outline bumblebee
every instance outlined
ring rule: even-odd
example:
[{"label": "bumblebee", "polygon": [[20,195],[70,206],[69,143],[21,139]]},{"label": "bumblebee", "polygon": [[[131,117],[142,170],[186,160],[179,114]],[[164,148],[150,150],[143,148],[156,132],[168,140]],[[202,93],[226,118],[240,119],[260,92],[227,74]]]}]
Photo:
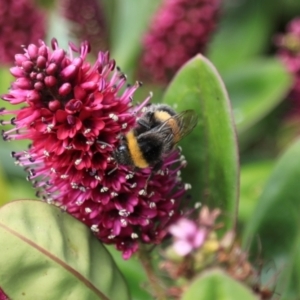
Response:
[{"label": "bumblebee", "polygon": [[120,144],[114,152],[114,157],[117,163],[123,165],[127,165],[141,169],[151,167],[158,170],[161,166],[164,157],[173,150],[175,145],[183,138],[191,132],[197,124],[198,120],[197,114],[192,110],[186,110],[177,114],[170,106],[161,104],[152,104],[147,107],[142,115],[137,121],[137,126],[131,130],[125,135],[121,137]]}]

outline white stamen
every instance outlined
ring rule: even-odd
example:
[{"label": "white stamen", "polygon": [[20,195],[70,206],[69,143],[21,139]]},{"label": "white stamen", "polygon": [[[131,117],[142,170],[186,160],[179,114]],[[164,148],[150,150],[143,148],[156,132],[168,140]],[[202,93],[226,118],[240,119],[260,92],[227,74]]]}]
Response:
[{"label": "white stamen", "polygon": [[98,175],[96,175],[95,178],[96,180],[101,181],[102,178]]},{"label": "white stamen", "polygon": [[131,173],[127,174],[125,177],[128,181],[128,179],[132,179],[134,175]]},{"label": "white stamen", "polygon": [[88,214],[92,212],[92,209],[88,207],[86,207],[85,210],[86,213]]},{"label": "white stamen", "polygon": [[51,132],[51,131],[54,126],[53,124],[48,124],[46,128],[47,128],[47,132]]},{"label": "white stamen", "polygon": [[83,186],[82,185],[79,189],[80,191],[85,192],[86,192],[86,188]]},{"label": "white stamen", "polygon": [[65,174],[64,174],[60,176],[61,179],[65,179],[69,177],[69,175]]},{"label": "white stamen", "polygon": [[175,199],[171,199],[170,201],[173,205],[175,203]]},{"label": "white stamen", "polygon": [[108,239],[114,239],[115,237],[115,235],[110,235],[109,234]]},{"label": "white stamen", "polygon": [[99,229],[97,224],[93,224],[91,227],[91,230],[94,232],[99,232]]},{"label": "white stamen", "polygon": [[111,113],[110,115],[109,113],[109,117],[116,122],[116,120],[117,122],[119,118],[118,117],[116,114]]},{"label": "white stamen", "polygon": [[50,170],[52,173],[56,173],[56,169],[52,167]]},{"label": "white stamen", "polygon": [[134,183],[129,187],[131,188],[135,188],[137,185],[136,181],[135,183]]},{"label": "white stamen", "polygon": [[79,165],[82,161],[82,159],[80,158],[76,160],[75,160],[74,164],[77,165]]},{"label": "white stamen", "polygon": [[194,208],[197,209],[201,207],[202,205],[202,203],[201,202],[197,202],[194,204]]},{"label": "white stamen", "polygon": [[82,200],[77,200],[76,203],[78,206],[82,205],[84,201]]},{"label": "white stamen", "polygon": [[187,183],[184,185],[184,189],[187,190],[191,189],[192,188],[191,184]]},{"label": "white stamen", "polygon": [[74,182],[71,182],[71,187],[74,189],[78,189],[78,184]]},{"label": "white stamen", "polygon": [[63,211],[66,211],[67,210],[67,206],[64,205],[59,208]]},{"label": "white stamen", "polygon": [[100,190],[101,193],[103,193],[109,190],[109,189],[110,188],[106,187],[103,186]]},{"label": "white stamen", "polygon": [[124,217],[128,217],[130,214],[130,212],[129,212],[124,209],[120,210],[119,211],[119,215]]},{"label": "white stamen", "polygon": [[132,233],[131,236],[132,239],[137,239],[138,238],[138,234],[136,233]]},{"label": "white stamen", "polygon": [[145,189],[143,189],[139,191],[139,195],[143,196],[147,195],[147,193]]},{"label": "white stamen", "polygon": [[88,129],[85,129],[84,134],[85,135],[89,133],[90,131],[91,133],[91,129],[90,128],[86,128]]},{"label": "white stamen", "polygon": [[126,227],[128,223],[125,219],[121,219],[120,221],[122,226],[125,227]]},{"label": "white stamen", "polygon": [[151,209],[156,207],[156,203],[155,202],[151,202],[150,201],[149,206]]},{"label": "white stamen", "polygon": [[53,198],[47,198],[46,201],[48,204],[52,204],[53,202]]},{"label": "white stamen", "polygon": [[50,155],[48,151],[46,150],[44,150],[43,153],[46,157],[49,157]]},{"label": "white stamen", "polygon": [[118,193],[114,192],[111,192],[111,197],[115,197],[118,196]]},{"label": "white stamen", "polygon": [[174,215],[174,211],[172,209],[169,213],[169,217],[172,217]]},{"label": "white stamen", "polygon": [[126,129],[128,125],[127,123],[123,123],[122,125],[122,129]]},{"label": "white stamen", "polygon": [[161,169],[157,171],[158,176],[159,175],[163,175],[162,176],[164,175],[164,171]]}]

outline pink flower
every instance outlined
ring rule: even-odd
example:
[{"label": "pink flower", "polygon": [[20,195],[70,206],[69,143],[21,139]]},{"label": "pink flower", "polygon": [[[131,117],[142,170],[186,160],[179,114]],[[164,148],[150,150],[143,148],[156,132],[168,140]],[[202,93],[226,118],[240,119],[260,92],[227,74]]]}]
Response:
[{"label": "pink flower", "polygon": [[184,218],[179,219],[177,222],[169,227],[169,231],[174,238],[173,248],[176,253],[181,256],[185,256],[189,254],[193,251],[201,248],[209,234],[213,229],[215,221],[220,213],[220,209],[215,209],[210,212],[208,207],[204,206],[200,211],[198,220],[196,221],[191,220]]},{"label": "pink flower", "polygon": [[83,1],[79,0],[64,0],[59,2],[61,6],[61,10],[63,15],[67,19],[73,23],[71,27],[72,34],[81,40],[87,40],[91,45],[93,49],[107,49],[108,45],[108,34],[102,6],[101,1],[93,0],[87,0]]},{"label": "pink flower", "polygon": [[300,110],[300,18],[296,18],[287,25],[287,33],[276,36],[275,42],[278,47],[278,55],[281,60],[286,67],[289,72],[293,75],[294,79],[294,83],[290,93],[289,97],[292,101],[294,113],[299,116]]},{"label": "pink flower", "polygon": [[142,69],[152,80],[159,82],[168,82],[182,65],[198,53],[204,52],[210,37],[216,26],[216,21],[220,4],[220,0],[196,0],[192,1],[184,0],[164,0],[160,8],[151,21],[149,30],[145,35],[143,40]]},{"label": "pink flower", "polygon": [[175,240],[173,246],[176,253],[181,256],[185,256],[191,252],[195,249],[199,248],[204,242],[206,237],[206,230],[202,228],[198,228],[197,224],[190,220],[182,218],[183,219],[178,220],[176,224],[170,226],[169,230],[171,234],[175,237]]},{"label": "pink flower", "polygon": [[26,45],[26,47],[29,43],[36,42],[45,36],[45,15],[36,5],[32,0],[0,0],[0,63],[11,64],[14,60],[14,54],[21,50],[21,46]]},{"label": "pink flower", "polygon": [[79,49],[70,44],[69,54],[59,48],[57,41],[52,40],[52,50],[42,42],[38,45],[31,44],[24,50],[24,54],[15,55],[15,67],[11,68],[11,73],[16,79],[12,84],[9,93],[2,98],[14,105],[22,103],[24,107],[11,111],[2,108],[0,115],[14,115],[11,121],[2,121],[3,125],[12,124],[13,128],[2,133],[4,140],[19,140],[26,139],[32,142],[28,150],[11,153],[18,163],[28,171],[28,178],[38,190],[37,195],[49,203],[58,205],[89,226],[98,238],[105,243],[114,244],[123,254],[124,259],[128,259],[138,248],[139,243],[159,244],[167,233],[167,226],[173,223],[180,215],[179,204],[185,189],[178,174],[182,166],[179,151],[174,151],[166,158],[160,171],[152,175],[145,192],[145,185],[152,169],[133,170],[126,166],[116,166],[112,153],[119,143],[119,137],[134,127],[142,107],[149,102],[150,96],[136,108],[132,108],[132,96],[141,83],[126,86],[126,76],[115,65],[115,61],[109,58],[109,52],[99,52],[96,62],[93,66],[86,60],[90,47],[84,42]]}]

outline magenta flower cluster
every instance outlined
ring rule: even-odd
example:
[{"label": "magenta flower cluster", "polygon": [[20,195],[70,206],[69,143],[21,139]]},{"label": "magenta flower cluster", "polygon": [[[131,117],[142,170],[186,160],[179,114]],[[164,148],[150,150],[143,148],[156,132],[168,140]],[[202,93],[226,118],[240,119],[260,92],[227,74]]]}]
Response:
[{"label": "magenta flower cluster", "polygon": [[183,0],[163,0],[161,6],[158,11],[154,16],[150,23],[150,27],[143,40],[143,49],[142,60],[143,70],[147,70],[147,75],[156,82],[168,82],[182,65],[198,53],[204,52],[210,37],[215,28],[220,4],[220,0],[195,0],[191,1]]},{"label": "magenta flower cluster", "polygon": [[33,0],[0,0],[0,41],[1,45],[0,50],[0,62],[6,64],[11,64],[14,60],[14,55],[21,50],[21,46],[36,42],[40,39],[44,38],[45,34],[45,15],[36,5]]},{"label": "magenta flower cluster", "polygon": [[181,156],[178,150],[171,153],[165,160],[160,170],[147,182],[151,169],[135,170],[125,166],[117,166],[112,154],[119,142],[120,136],[134,127],[144,105],[149,102],[150,96],[136,108],[132,106],[133,94],[141,84],[126,85],[126,77],[115,65],[115,61],[109,58],[109,52],[99,52],[96,62],[92,66],[87,60],[87,55],[90,50],[89,43],[83,43],[79,49],[71,44],[68,54],[59,47],[57,41],[53,40],[51,50],[42,40],[38,45],[30,44],[23,53],[15,55],[15,66],[11,68],[11,73],[15,78],[8,93],[1,98],[13,105],[22,104],[22,108],[13,110],[1,109],[0,116],[14,115],[10,121],[2,121],[2,125],[13,125],[13,128],[2,132],[4,140],[31,140],[29,150],[12,153],[18,164],[24,167],[28,174],[28,178],[38,190],[37,195],[49,203],[57,205],[88,225],[98,238],[105,243],[114,244],[123,254],[123,258],[128,259],[138,248],[139,243],[159,244],[167,233],[167,226],[176,220],[180,214],[179,205],[180,199],[190,185],[185,185],[181,182],[180,171],[183,165]]},{"label": "magenta flower cluster", "polygon": [[294,79],[294,83],[290,93],[289,97],[293,106],[293,113],[299,116],[300,110],[300,18],[296,18],[287,25],[287,30],[285,34],[278,35],[275,39],[275,42],[278,47],[278,55],[281,60],[293,77]]},{"label": "magenta flower cluster", "polygon": [[91,50],[104,49],[108,49],[108,42],[107,29],[102,5],[101,1],[93,0],[87,0],[83,1],[79,0],[64,0],[59,2],[61,8],[61,12],[64,17],[71,22],[71,33],[76,37],[81,40],[87,40],[91,45]]}]

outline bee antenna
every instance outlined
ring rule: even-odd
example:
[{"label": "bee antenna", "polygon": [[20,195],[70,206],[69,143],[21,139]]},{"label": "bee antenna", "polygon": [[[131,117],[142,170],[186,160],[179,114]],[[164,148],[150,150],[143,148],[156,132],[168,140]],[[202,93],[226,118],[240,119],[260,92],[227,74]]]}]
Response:
[{"label": "bee antenna", "polygon": [[117,163],[116,167],[108,172],[107,175],[109,175],[116,171],[118,169],[119,165]]}]

